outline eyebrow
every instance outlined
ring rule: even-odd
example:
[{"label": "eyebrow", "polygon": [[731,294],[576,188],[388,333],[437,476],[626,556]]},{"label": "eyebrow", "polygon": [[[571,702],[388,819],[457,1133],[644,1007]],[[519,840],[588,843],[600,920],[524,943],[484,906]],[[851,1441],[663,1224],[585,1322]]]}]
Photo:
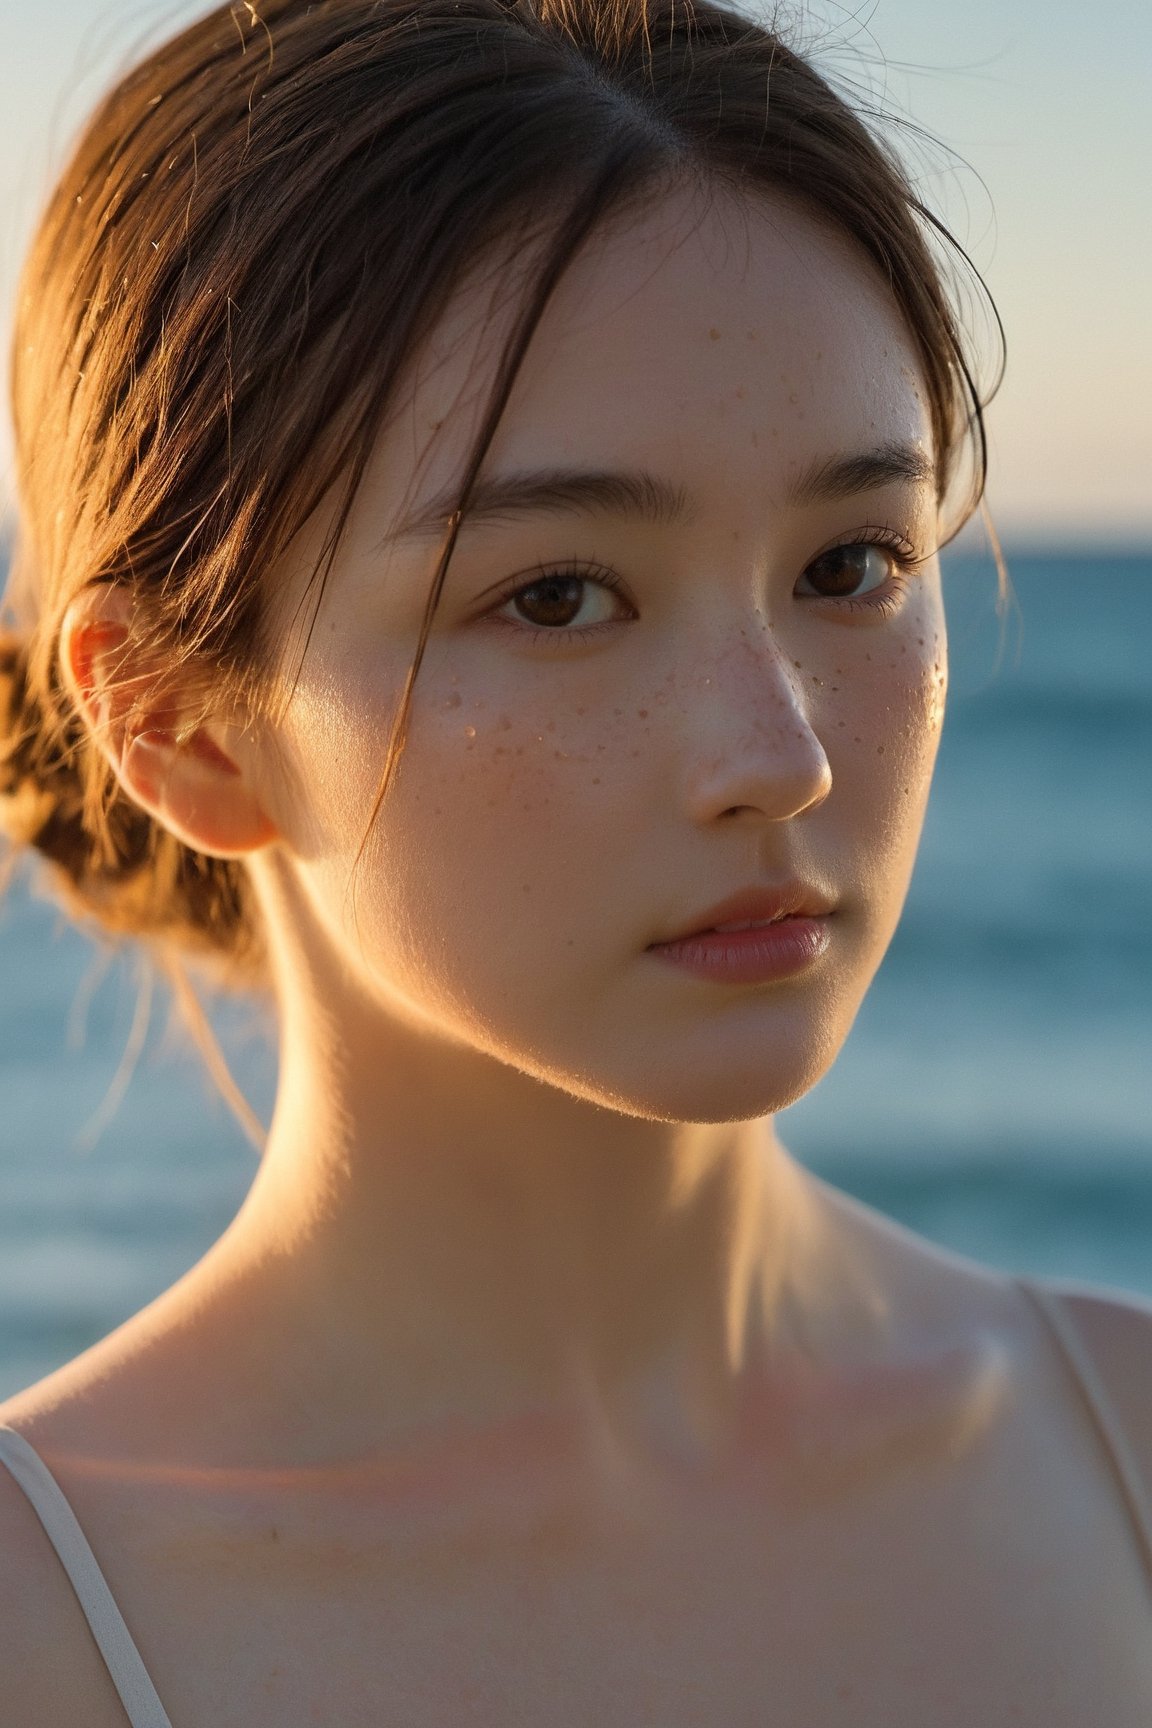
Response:
[{"label": "eyebrow", "polygon": [[[506,521],[522,515],[596,514],[632,517],[662,526],[685,524],[695,515],[695,507],[684,489],[643,470],[613,471],[550,468],[476,480],[461,526]],[[787,502],[798,507],[835,501],[897,483],[922,483],[934,480],[935,469],[925,450],[914,444],[888,442],[869,451],[817,460],[800,471],[789,488]],[[420,537],[443,532],[457,504],[457,493],[445,491],[429,500],[400,522],[391,538]]]},{"label": "eyebrow", "polygon": [[[506,520],[522,515],[598,514],[636,517],[662,526],[687,521],[692,513],[685,490],[644,471],[608,471],[550,468],[476,480],[462,522],[468,525]],[[438,495],[402,521],[396,532],[397,538],[442,532],[458,503],[456,490]]]},{"label": "eyebrow", "polygon": [[935,465],[926,451],[918,444],[889,441],[869,451],[815,461],[800,472],[789,489],[788,500],[794,506],[836,501],[898,483],[911,484],[936,483]]}]

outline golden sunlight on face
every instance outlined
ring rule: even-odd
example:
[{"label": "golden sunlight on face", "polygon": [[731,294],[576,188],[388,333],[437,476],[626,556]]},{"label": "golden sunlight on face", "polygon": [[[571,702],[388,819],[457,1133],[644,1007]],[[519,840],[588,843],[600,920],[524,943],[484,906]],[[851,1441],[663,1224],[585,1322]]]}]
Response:
[{"label": "golden sunlight on face", "polygon": [[[273,811],[326,952],[361,982],[366,999],[570,1091],[632,1114],[682,1121],[748,1120],[783,1107],[812,1085],[833,1061],[892,934],[907,890],[937,746],[946,673],[936,534],[929,422],[912,343],[880,279],[846,242],[782,202],[681,194],[600,232],[575,261],[547,309],[482,472],[486,504],[462,529],[415,691],[406,748],[350,890],[444,525],[516,296],[494,293],[492,272],[462,293],[416,369],[415,385],[384,436],[328,588],[281,743],[290,769]],[[798,973],[762,983],[704,980],[648,950],[739,890],[800,882],[830,908],[825,951]],[[515,500],[503,482],[530,474],[549,484]]]}]

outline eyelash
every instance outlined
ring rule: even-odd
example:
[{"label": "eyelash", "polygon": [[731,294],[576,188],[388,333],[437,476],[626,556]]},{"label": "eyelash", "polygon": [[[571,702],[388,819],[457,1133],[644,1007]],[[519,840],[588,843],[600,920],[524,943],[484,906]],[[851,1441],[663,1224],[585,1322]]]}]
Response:
[{"label": "eyelash", "polygon": [[522,620],[503,619],[495,616],[496,611],[519,594],[550,578],[572,578],[597,584],[623,596],[624,583],[617,573],[608,567],[595,564],[542,566],[535,570],[530,581],[520,582],[498,599],[491,613],[485,615],[495,625],[506,625],[533,644],[558,641],[564,643],[581,642],[595,636],[605,628],[604,623],[576,628],[550,628],[532,625]]},{"label": "eyelash", "polygon": [[835,542],[816,554],[816,559],[841,548],[861,545],[881,547],[892,554],[897,569],[883,589],[876,591],[875,597],[848,597],[838,600],[831,597],[822,597],[826,603],[854,611],[871,610],[887,616],[896,611],[909,585],[909,578],[914,570],[927,561],[927,557],[918,557],[914,548],[902,534],[887,525],[869,525],[848,540]]},{"label": "eyelash", "polygon": [[[908,587],[910,573],[927,559],[917,557],[914,549],[902,534],[890,526],[867,526],[848,540],[834,542],[817,553],[811,562],[835,550],[857,546],[880,546],[892,554],[896,569],[883,589],[876,590],[874,596],[840,598],[816,596],[804,596],[844,610],[876,612],[885,617],[896,611]],[[497,618],[496,611],[519,594],[550,578],[572,578],[596,583],[615,593],[624,594],[624,583],[610,567],[594,564],[573,565],[541,566],[531,573],[531,581],[520,581],[497,599],[485,618],[496,625],[506,625],[534,644],[542,640],[566,643],[581,642],[595,636],[606,627],[604,623],[569,629],[534,626],[524,621]]]}]

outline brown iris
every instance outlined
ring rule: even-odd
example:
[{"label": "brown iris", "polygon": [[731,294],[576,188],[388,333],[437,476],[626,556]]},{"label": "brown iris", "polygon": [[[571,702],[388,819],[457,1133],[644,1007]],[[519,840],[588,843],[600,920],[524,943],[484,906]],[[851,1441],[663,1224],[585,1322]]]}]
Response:
[{"label": "brown iris", "polygon": [[[884,548],[871,543],[861,543],[837,546],[818,556],[808,567],[805,573],[812,585],[826,584],[823,591],[826,598],[850,597],[869,574],[869,561],[875,557],[886,567],[891,561]],[[877,573],[882,577],[888,573],[886,568]]]},{"label": "brown iris", "polygon": [[[541,578],[518,592],[515,597],[517,607],[528,614],[527,621],[542,627],[559,626],[570,623],[579,611],[586,584],[585,579],[575,575],[556,575]],[[538,603],[532,596],[540,596]]]}]

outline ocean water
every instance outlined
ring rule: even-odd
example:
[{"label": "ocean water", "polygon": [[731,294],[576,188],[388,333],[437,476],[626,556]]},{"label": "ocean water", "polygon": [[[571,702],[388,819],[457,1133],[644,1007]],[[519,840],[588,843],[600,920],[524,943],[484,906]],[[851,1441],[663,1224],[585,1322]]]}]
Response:
[{"label": "ocean water", "polygon": [[[935,1241],[994,1266],[1152,1293],[1152,556],[1039,555],[1022,550],[1009,556],[1018,606],[1003,622],[995,615],[995,577],[986,559],[955,555],[944,564],[952,663],[950,704],[919,862],[900,929],[839,1061],[818,1088],[780,1119],[783,1140],[815,1172]],[[101,1337],[184,1273],[229,1222],[255,1173],[256,1158],[157,1000],[144,1030],[137,963],[100,954],[46,902],[19,883],[0,907],[0,1397],[31,1382]],[[241,1002],[220,1010],[217,1023],[250,1098],[266,1114],[276,1078],[270,1044],[255,1008]]]}]

